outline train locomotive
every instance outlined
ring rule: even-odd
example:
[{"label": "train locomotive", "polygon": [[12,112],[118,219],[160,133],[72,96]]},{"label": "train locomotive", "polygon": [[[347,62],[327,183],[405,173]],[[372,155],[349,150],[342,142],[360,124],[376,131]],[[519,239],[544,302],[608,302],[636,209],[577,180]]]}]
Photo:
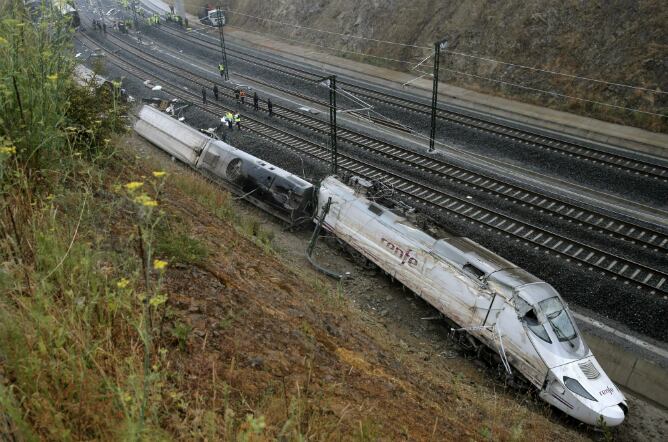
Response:
[{"label": "train locomotive", "polygon": [[545,282],[469,239],[441,232],[438,239],[418,228],[404,216],[378,203],[370,190],[371,184],[357,178],[355,186],[349,186],[336,177],[328,177],[321,184],[318,196],[318,209],[326,229],[433,306],[482,344],[497,354],[510,375],[515,369],[538,390],[541,399],[577,419],[591,425],[605,424],[611,427],[622,423],[628,410],[624,395],[607,376],[583,339],[567,306],[555,289]]},{"label": "train locomotive", "polygon": [[257,158],[224,142],[212,138],[154,108],[145,104],[140,111],[134,127],[136,132],[172,156],[226,187],[264,210],[293,225],[310,221],[315,193],[313,185],[304,179]]},{"label": "train locomotive", "polygon": [[134,127],[137,132],[170,155],[219,182],[230,185],[252,203],[293,224],[315,218],[318,224],[314,240],[321,226],[436,308],[481,348],[488,348],[503,364],[509,375],[519,374],[537,389],[539,398],[586,424],[614,426],[622,423],[628,411],[626,398],[606,374],[584,341],[567,306],[559,294],[547,283],[467,238],[458,237],[447,232],[421,229],[402,212],[391,206],[392,201],[377,185],[355,177],[345,183],[337,175],[324,178],[317,191],[312,184],[284,170],[265,162],[227,144],[209,137],[150,106],[143,106]]}]

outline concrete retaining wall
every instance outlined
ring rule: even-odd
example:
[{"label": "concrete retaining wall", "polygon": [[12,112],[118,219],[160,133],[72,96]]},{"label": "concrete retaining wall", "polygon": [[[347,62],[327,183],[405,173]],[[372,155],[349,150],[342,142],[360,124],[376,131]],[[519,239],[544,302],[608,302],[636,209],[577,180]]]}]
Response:
[{"label": "concrete retaining wall", "polygon": [[585,339],[599,362],[613,381],[619,386],[653,401],[660,405],[668,408],[668,370],[656,364],[641,358],[619,346],[591,334],[583,333]]}]

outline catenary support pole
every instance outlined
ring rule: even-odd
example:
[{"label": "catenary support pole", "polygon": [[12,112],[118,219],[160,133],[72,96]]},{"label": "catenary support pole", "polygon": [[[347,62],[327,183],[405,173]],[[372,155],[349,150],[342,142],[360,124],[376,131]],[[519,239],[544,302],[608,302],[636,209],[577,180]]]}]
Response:
[{"label": "catenary support pole", "polygon": [[217,18],[219,26],[220,43],[222,56],[222,61],[224,69],[223,75],[225,81],[229,81],[229,68],[227,60],[226,52],[226,48],[224,34],[224,27],[226,20],[223,16],[222,11],[222,4],[219,4],[217,11]]},{"label": "catenary support pole", "polygon": [[337,119],[336,86],[336,76],[332,75],[329,80],[330,92],[330,136],[331,140],[332,170],[333,175],[338,175],[338,157],[337,134]]},{"label": "catenary support pole", "polygon": [[330,104],[329,102],[330,120],[330,138],[332,174],[337,176],[338,170],[338,159],[337,136],[337,107],[336,96],[337,92],[336,75],[331,75],[314,81],[329,88],[329,96]]},{"label": "catenary support pole", "polygon": [[137,31],[139,31],[139,23],[137,15],[137,9],[136,9],[138,2],[138,0],[132,0],[131,7],[133,13],[133,17],[135,29]]},{"label": "catenary support pole", "polygon": [[433,88],[432,95],[431,118],[430,141],[429,150],[430,152],[435,150],[436,114],[437,112],[438,98],[439,69],[441,49],[446,49],[448,44],[447,40],[442,40],[435,43],[434,48],[435,53],[434,58]]}]

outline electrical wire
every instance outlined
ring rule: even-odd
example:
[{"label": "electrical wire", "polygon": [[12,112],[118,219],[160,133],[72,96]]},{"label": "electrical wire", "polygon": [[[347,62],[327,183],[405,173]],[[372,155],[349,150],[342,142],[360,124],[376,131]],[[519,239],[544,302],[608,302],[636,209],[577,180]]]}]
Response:
[{"label": "electrical wire", "polygon": [[[668,91],[663,91],[637,86],[614,82],[561,72],[539,67],[532,67],[516,63],[507,62],[490,58],[490,57],[449,50],[445,49],[444,52],[454,55],[481,60],[487,62],[501,64],[518,68],[581,80],[593,82],[658,94],[668,94]],[[311,31],[348,38],[375,42],[416,49],[434,49],[430,46],[424,46],[402,43],[359,36],[292,24],[271,19],[247,14],[231,9],[222,10],[224,11],[259,20]]]},{"label": "electrical wire", "polygon": [[[440,67],[440,69],[459,74],[508,85],[549,95],[556,96],[599,105],[634,112],[642,113],[662,117],[668,117],[668,115],[641,110],[583,98],[553,92],[496,79],[480,76],[446,68]],[[270,37],[298,43],[302,45],[308,45],[321,47],[325,49],[342,52],[352,53],[367,57],[371,57],[396,62],[408,64],[413,64],[413,62],[393,59],[340,49],[330,47],[318,44],[305,42],[304,41],[275,36]],[[243,28],[233,27],[246,32],[250,32],[268,38],[267,35],[260,32],[247,30]],[[417,71],[425,75],[432,76],[434,74],[417,70]],[[427,68],[434,67],[428,65],[422,65]]]},{"label": "electrical wire", "polygon": [[340,33],[292,24],[262,17],[255,16],[228,9],[227,10],[223,9],[223,11],[232,13],[264,21],[275,23],[300,29],[304,29],[328,34],[357,39],[376,42],[379,43],[389,44],[419,49],[432,49],[428,46],[423,46],[401,43],[358,36],[348,34]]},{"label": "electrical wire", "polygon": [[486,57],[448,50],[442,50],[444,52],[455,55],[482,60],[487,62],[501,64],[514,67],[555,75],[568,77],[580,80],[600,83],[615,86],[633,89],[659,94],[668,94],[668,91],[664,91],[635,86],[613,82],[565,73],[549,70],[550,69],[532,67],[519,64],[496,60]]},{"label": "electrical wire", "polygon": [[[631,108],[569,95],[545,90],[497,79],[477,75],[446,68],[440,67],[441,69],[458,74],[507,85],[548,95],[580,101],[618,109],[633,112],[641,113],[666,118],[668,115]],[[234,26],[228,26],[242,31],[259,35],[266,38],[276,38],[282,40],[299,43],[301,45],[315,46],[329,50],[353,54],[365,57],[370,57],[382,60],[406,64],[413,64],[413,61],[400,60],[353,51],[335,48],[315,43],[310,43],[299,40],[283,37],[273,35],[269,36],[260,32]],[[600,80],[591,80],[612,85],[625,86],[614,83],[607,82]],[[431,73],[415,70],[427,76],[434,76]],[[433,56],[433,55],[421,61],[415,68],[420,65]],[[422,67],[429,68],[433,68],[433,65],[422,65]],[[665,93],[661,91],[646,90],[659,93]],[[469,54],[455,53],[459,55],[467,55]],[[190,31],[193,33],[201,33],[197,31]],[[498,62],[504,64],[509,64],[511,63]],[[488,61],[495,61],[490,59],[485,59]],[[474,58],[481,58],[474,56],[470,56]],[[523,67],[520,64],[515,66]],[[584,79],[586,77],[576,77]],[[627,87],[634,88],[632,85]],[[255,18],[259,17],[249,16]]]},{"label": "electrical wire", "polygon": [[507,85],[532,91],[550,95],[599,105],[623,110],[657,116],[667,118],[668,115],[621,106],[603,102],[578,97],[545,90],[497,79],[476,75],[442,67],[439,69],[462,75],[476,78]]}]

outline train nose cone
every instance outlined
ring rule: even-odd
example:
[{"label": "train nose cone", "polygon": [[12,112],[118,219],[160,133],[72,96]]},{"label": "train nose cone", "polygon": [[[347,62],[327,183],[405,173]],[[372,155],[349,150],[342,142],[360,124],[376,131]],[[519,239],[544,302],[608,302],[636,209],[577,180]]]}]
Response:
[{"label": "train nose cone", "polygon": [[619,405],[615,405],[606,408],[601,411],[601,415],[603,419],[608,427],[613,427],[621,424],[625,420],[625,415],[623,409]]}]

